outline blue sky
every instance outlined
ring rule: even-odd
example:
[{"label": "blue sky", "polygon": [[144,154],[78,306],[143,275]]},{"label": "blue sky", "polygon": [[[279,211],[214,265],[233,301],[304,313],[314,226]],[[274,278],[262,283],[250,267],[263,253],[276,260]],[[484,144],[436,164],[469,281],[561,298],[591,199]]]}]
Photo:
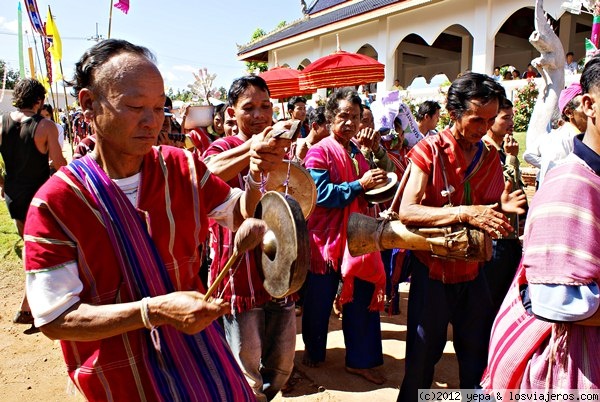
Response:
[{"label": "blue sky", "polygon": [[[136,44],[148,47],[157,55],[158,63],[167,87],[185,89],[194,79],[192,73],[203,67],[216,74],[215,86],[228,88],[232,80],[244,74],[245,64],[236,60],[237,44],[248,43],[253,32],[259,27],[269,33],[282,21],[291,22],[302,18],[300,0],[172,0],[168,1],[148,0],[130,0],[130,9],[127,15],[114,7],[112,15],[111,37],[125,39]],[[62,40],[63,54],[63,67],[66,77],[71,77],[74,64],[87,48],[95,43],[88,38],[96,35],[96,22],[98,26],[98,34],[107,37],[110,6],[110,0],[59,0],[51,1],[37,0],[38,7],[45,22],[49,4]],[[17,10],[18,0],[3,0],[0,10],[0,58],[8,63],[9,67],[18,70]],[[23,26],[30,34],[24,38],[24,48],[30,44],[35,50],[28,17],[23,3]],[[25,48],[25,63],[28,67],[27,52]],[[36,39],[40,48],[39,38]]]}]

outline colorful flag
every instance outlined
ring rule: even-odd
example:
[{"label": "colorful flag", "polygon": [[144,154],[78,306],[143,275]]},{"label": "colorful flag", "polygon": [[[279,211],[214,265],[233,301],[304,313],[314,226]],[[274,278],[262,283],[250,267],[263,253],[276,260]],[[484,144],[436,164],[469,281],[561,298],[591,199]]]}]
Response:
[{"label": "colorful flag", "polygon": [[114,6],[122,11],[126,14],[128,13],[129,9],[129,0],[118,0],[118,1]]},{"label": "colorful flag", "polygon": [[49,50],[53,57],[55,62],[59,62],[62,58],[62,45],[60,36],[57,28],[55,24],[51,13],[50,6],[48,6],[48,12],[46,26],[46,36],[51,38],[51,45]]},{"label": "colorful flag", "polygon": [[[52,59],[50,54],[49,49],[52,43],[51,38],[50,38],[44,34],[42,42],[43,49],[43,53],[46,67],[48,84],[51,85],[53,81],[52,80]],[[45,25],[43,28],[45,33]]]},{"label": "colorful flag", "polygon": [[21,4],[19,1],[18,6],[18,46],[19,68],[19,75],[21,79],[25,78],[24,56],[23,53],[23,40],[22,17],[22,11]]},{"label": "colorful flag", "polygon": [[51,85],[48,79],[48,77],[43,76],[39,74],[37,74],[36,79],[38,81],[43,85],[47,92],[51,90]]},{"label": "colorful flag", "polygon": [[42,21],[37,5],[36,0],[24,0],[29,18],[31,23],[32,28],[40,35],[44,36],[44,29]]}]

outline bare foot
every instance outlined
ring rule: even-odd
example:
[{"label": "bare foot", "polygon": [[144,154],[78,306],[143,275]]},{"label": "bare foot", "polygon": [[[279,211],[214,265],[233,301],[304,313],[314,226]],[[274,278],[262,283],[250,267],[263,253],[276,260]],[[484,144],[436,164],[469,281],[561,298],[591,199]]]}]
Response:
[{"label": "bare foot", "polygon": [[352,374],[358,375],[375,384],[380,385],[386,382],[388,380],[384,376],[380,374],[377,370],[372,368],[368,369],[358,369],[354,368],[346,367],[346,371]]},{"label": "bare foot", "polygon": [[322,362],[319,362],[312,360],[306,353],[303,355],[302,364],[308,367],[315,368],[320,366]]}]

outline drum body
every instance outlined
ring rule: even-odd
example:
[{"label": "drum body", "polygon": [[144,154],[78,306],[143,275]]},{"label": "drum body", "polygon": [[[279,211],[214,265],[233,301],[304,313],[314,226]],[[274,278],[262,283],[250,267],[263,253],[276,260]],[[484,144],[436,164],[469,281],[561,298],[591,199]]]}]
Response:
[{"label": "drum body", "polygon": [[492,244],[491,237],[486,233],[465,224],[459,224],[443,227],[421,228],[407,227],[398,220],[379,220],[362,214],[352,213],[348,222],[348,247],[351,255],[358,256],[376,251],[397,248],[430,251],[434,256],[447,259],[454,259],[472,261],[490,261],[492,254]]}]

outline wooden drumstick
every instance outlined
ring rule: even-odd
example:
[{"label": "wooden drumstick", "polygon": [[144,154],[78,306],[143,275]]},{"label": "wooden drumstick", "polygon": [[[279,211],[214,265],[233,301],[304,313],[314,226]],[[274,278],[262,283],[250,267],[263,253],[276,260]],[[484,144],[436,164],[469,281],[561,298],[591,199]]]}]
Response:
[{"label": "wooden drumstick", "polygon": [[230,269],[245,252],[256,247],[262,241],[265,234],[268,230],[266,223],[262,220],[253,218],[247,218],[240,226],[235,235],[234,242],[234,247],[232,255],[228,260],[225,266],[214,281],[207,291],[204,297],[204,300],[209,300],[212,295],[221,283]]},{"label": "wooden drumstick", "polygon": [[411,166],[410,159],[409,162],[402,177],[399,185],[390,207],[389,209],[393,212],[398,212],[402,196],[410,174]]}]

